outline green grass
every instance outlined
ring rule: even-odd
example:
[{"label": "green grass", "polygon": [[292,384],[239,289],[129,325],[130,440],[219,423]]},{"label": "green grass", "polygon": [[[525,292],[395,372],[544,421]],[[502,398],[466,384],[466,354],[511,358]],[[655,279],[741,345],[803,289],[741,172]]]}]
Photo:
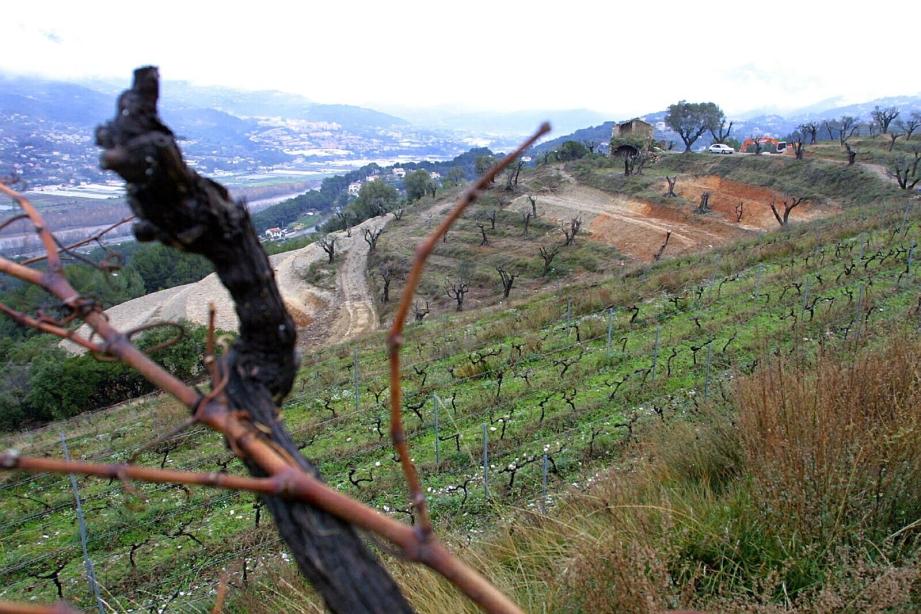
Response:
[{"label": "green grass", "polygon": [[[909,142],[904,137],[897,139],[891,151],[889,150],[890,140],[888,136],[865,137],[850,138],[848,142],[857,153],[856,161],[884,165],[884,166],[898,155],[912,154],[917,148],[921,147],[921,139],[916,133]],[[820,141],[813,145],[807,145],[807,152],[818,158],[828,159],[843,162],[847,162],[847,151],[836,141]]]},{"label": "green grass", "polygon": [[301,224],[306,230],[314,227],[322,220],[324,216],[317,214],[305,214],[287,226],[290,230],[297,224]]},{"label": "green grass", "polygon": [[[542,217],[532,220],[525,237],[521,214],[509,206],[511,202],[537,190],[547,182],[547,173],[522,175],[522,180],[516,191],[508,192],[499,186],[485,194],[471,206],[449,231],[447,241],[438,243],[430,259],[417,296],[419,301],[428,301],[433,314],[453,312],[457,304],[446,295],[445,286],[464,277],[471,288],[463,307],[468,310],[503,303],[498,266],[517,276],[510,296],[513,300],[525,295],[571,282],[606,278],[619,270],[624,257],[611,247],[588,239],[584,231],[571,246],[561,248],[548,275],[542,275],[544,265],[538,253],[541,246],[560,245],[564,236],[557,224]],[[403,263],[405,269],[412,258],[415,245],[442,221],[447,210],[432,214],[433,206],[450,201],[460,190],[438,196],[437,200],[426,197],[408,209],[403,219],[391,222],[370,259],[369,278],[376,297],[382,297],[382,283],[377,273],[379,263],[387,261]],[[395,302],[377,305],[385,322],[395,307]],[[402,278],[391,284],[391,296],[397,296],[402,289]],[[482,236],[479,223],[486,228],[488,243],[481,246]],[[496,215],[495,228],[487,218],[494,211]]]},{"label": "green grass", "polygon": [[721,156],[706,154],[664,154],[659,163],[646,167],[642,176],[624,177],[617,160],[603,159],[591,159],[568,163],[567,168],[582,181],[599,189],[630,194],[656,202],[665,203],[670,202],[663,195],[666,189],[664,175],[716,175],[740,182],[769,188],[793,197],[803,197],[820,202],[831,202],[847,207],[861,206],[903,196],[894,184],[882,182],[871,172],[858,166],[849,166],[833,161],[816,158],[797,160],[788,156]]},{"label": "green grass", "polygon": [[[590,265],[615,257],[581,240],[562,260],[572,266],[568,285],[538,291],[546,282],[524,276],[526,292],[512,292],[512,300],[467,313],[435,315],[407,328],[404,371],[407,406],[418,406],[422,419],[405,409],[412,453],[429,493],[434,522],[449,538],[486,530],[503,517],[535,510],[541,490],[540,456],[547,450],[556,469],[548,475],[552,499],[624,459],[630,424],[638,436],[663,418],[674,424],[695,419],[708,403],[728,400],[732,381],[770,353],[816,356],[826,343],[843,354],[915,325],[908,315],[917,302],[921,286],[918,269],[904,275],[908,247],[921,237],[921,215],[901,204],[880,203],[847,208],[840,216],[757,237],[707,253],[666,260],[655,265],[590,271]],[[225,565],[239,573],[242,559],[265,566],[268,553],[277,558],[279,547],[266,518],[254,533],[253,496],[200,489],[185,490],[134,484],[143,498],[100,480],[81,479],[94,561],[103,586],[119,599],[119,609],[165,602],[179,589],[170,610],[209,610],[213,585]],[[305,357],[302,371],[282,416],[330,484],[399,518],[407,519],[405,486],[389,445],[385,394],[386,358],[382,332]],[[65,477],[12,474],[0,485],[2,598],[55,600],[54,584],[35,577],[54,570],[58,559],[68,562],[61,574],[66,599],[90,608],[73,521],[72,500]],[[1,445],[21,447],[27,453],[59,454],[58,431],[64,430],[74,457],[123,461],[155,432],[163,432],[181,419],[182,410],[169,402],[154,400],[56,424],[40,431],[4,437]],[[498,223],[493,247],[480,249],[470,238],[480,231],[469,219],[451,234],[468,236],[436,251],[430,272],[436,286],[467,258],[472,261],[471,278],[486,286],[491,268],[515,245],[534,245],[514,236],[514,223]],[[244,470],[214,435],[197,429],[178,439],[167,456],[152,451],[141,458],[150,464],[209,471],[222,467],[239,474]],[[380,254],[405,254],[416,231],[399,230],[426,217],[408,215],[381,237]],[[491,499],[484,497],[479,466],[484,423],[489,434]],[[441,463],[435,466],[433,395],[444,401],[439,414],[441,436],[459,434],[459,451],[453,441],[440,441]],[[714,172],[757,173],[752,163],[706,159],[695,164],[718,165]],[[358,350],[361,380],[357,410],[353,387],[352,349]],[[709,525],[721,527],[720,507],[714,505]],[[495,195],[472,214],[501,205]],[[356,477],[375,479],[355,486],[347,478],[352,468]],[[613,308],[611,346],[608,342],[608,309]],[[859,196],[889,188],[877,182]],[[181,529],[195,536],[203,545],[177,533]],[[708,543],[694,545],[704,558]],[[816,168],[792,178],[802,182]],[[127,560],[134,545],[136,568]]]}]

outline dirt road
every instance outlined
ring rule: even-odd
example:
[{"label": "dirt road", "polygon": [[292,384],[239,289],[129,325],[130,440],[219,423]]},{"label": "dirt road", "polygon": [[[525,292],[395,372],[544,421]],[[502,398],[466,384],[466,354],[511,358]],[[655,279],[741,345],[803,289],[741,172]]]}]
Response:
[{"label": "dirt road", "polygon": [[369,245],[364,239],[364,230],[376,231],[386,225],[394,216],[388,215],[371,219],[353,228],[351,237],[347,237],[344,233],[337,233],[337,253],[340,254],[336,277],[336,291],[328,309],[317,311],[315,320],[299,331],[299,345],[312,347],[336,343],[377,329],[379,321],[367,279],[367,264],[369,252]]},{"label": "dirt road", "polygon": [[[651,260],[662,244],[668,231],[672,232],[666,254],[673,255],[684,252],[711,248],[742,237],[750,233],[774,228],[777,224],[768,206],[773,196],[782,202],[782,196],[769,190],[710,176],[680,177],[676,191],[679,195],[695,203],[703,191],[709,191],[711,211],[704,215],[695,214],[692,207],[667,206],[646,201],[626,195],[613,194],[578,184],[564,173],[564,183],[553,192],[541,194],[537,199],[538,214],[565,224],[576,215],[583,217],[583,228],[596,240],[610,244],[626,255],[644,261]],[[805,219],[829,213],[826,209],[804,205],[793,212],[793,218]],[[523,212],[531,207],[526,197],[522,196],[513,201],[512,208]],[[745,203],[742,222],[736,222],[735,206],[741,201]]]},{"label": "dirt road", "polygon": [[[377,328],[378,319],[366,277],[368,246],[362,236],[366,228],[375,230],[387,224],[393,216],[389,215],[369,220],[353,228],[351,238],[344,232],[333,233],[337,241],[337,287],[334,293],[304,281],[310,265],[327,258],[325,253],[316,243],[295,251],[275,255],[270,258],[283,299],[299,330],[299,346],[303,348],[339,342]],[[236,331],[238,322],[230,296],[214,273],[200,281],[150,294],[112,307],[106,311],[111,323],[122,331],[157,322],[184,320],[203,325],[207,323],[209,303],[213,303],[217,310],[217,328]],[[63,341],[64,347],[75,351],[76,347]],[[89,334],[84,326],[80,334]]]}]

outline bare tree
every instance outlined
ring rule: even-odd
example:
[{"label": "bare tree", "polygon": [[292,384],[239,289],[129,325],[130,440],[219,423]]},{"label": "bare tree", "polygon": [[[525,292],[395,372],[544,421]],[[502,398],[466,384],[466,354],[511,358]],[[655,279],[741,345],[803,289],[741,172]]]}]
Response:
[{"label": "bare tree", "polygon": [[[148,67],[135,71],[133,87],[120,96],[116,117],[96,131],[97,142],[104,150],[101,157],[103,166],[120,174],[128,184],[128,202],[137,218],[133,231],[140,240],[156,240],[208,258],[234,301],[241,331],[231,350],[219,359],[206,360],[213,393],[203,394],[170,375],[135,347],[128,336],[112,327],[100,311],[85,310],[86,300],[72,288],[61,270],[59,255],[47,230],[42,230],[48,247],[48,271],[38,283],[61,299],[95,331],[99,343],[85,341],[84,348],[122,360],[192,410],[190,424],[203,423],[222,433],[251,473],[268,482],[282,469],[287,496],[281,497],[262,487],[265,502],[300,568],[313,583],[331,610],[340,612],[370,610],[408,612],[410,608],[399,589],[348,522],[325,509],[305,493],[327,488],[319,482],[317,469],[304,458],[279,420],[277,403],[289,393],[298,367],[295,324],[286,310],[269,263],[242,203],[231,198],[227,189],[186,166],[173,133],[161,122],[157,109],[159,82],[157,69]],[[148,479],[153,468],[122,465],[110,475],[121,475],[125,479]],[[232,479],[225,474],[217,474],[208,481],[191,473],[184,482],[216,485]],[[4,456],[1,467],[29,469],[29,458]],[[47,228],[37,213],[20,197],[21,204],[38,228]],[[59,461],[65,473],[85,472],[82,463]],[[267,425],[267,431],[256,435],[253,424]],[[1,271],[15,275],[18,270],[0,264]],[[213,326],[208,346],[213,347]],[[67,334],[80,344],[79,336]],[[181,482],[176,476],[165,481]]]},{"label": "bare tree", "polygon": [[527,211],[522,213],[523,228],[524,232],[523,231],[524,237],[528,235],[529,224],[530,224],[532,217],[532,211]]},{"label": "bare tree", "polygon": [[871,113],[871,117],[873,121],[879,128],[883,134],[887,134],[891,123],[900,115],[900,111],[894,106],[882,108],[877,105]]},{"label": "bare tree", "polygon": [[481,239],[480,246],[485,246],[489,244],[488,238],[486,232],[486,227],[484,223],[477,223],[476,225],[480,230],[482,238]]},{"label": "bare tree", "polygon": [[816,144],[818,129],[818,125],[814,122],[807,122],[798,126],[797,130],[803,135],[810,137],[810,144]]},{"label": "bare tree", "polygon": [[708,126],[708,129],[715,143],[724,143],[729,138],[734,122],[730,121],[728,127],[726,127],[726,121],[725,117],[721,117],[718,126],[715,122],[711,122]]},{"label": "bare tree", "polygon": [[537,217],[536,204],[536,198],[532,195],[527,195],[527,197],[530,203],[531,207],[532,216],[535,218]]},{"label": "bare tree", "polygon": [[890,162],[886,170],[888,176],[895,179],[901,189],[906,190],[913,189],[921,180],[921,171],[919,171],[919,163],[921,163],[921,149],[917,145],[912,158],[905,155],[900,155]]},{"label": "bare tree", "polygon": [[741,222],[744,212],[744,202],[740,200],[738,204],[735,208],[736,218],[736,222],[739,223]]},{"label": "bare tree", "polygon": [[333,262],[335,253],[336,239],[334,236],[329,235],[325,235],[318,240],[318,243],[323,250],[327,254],[329,263]]},{"label": "bare tree", "polygon": [[564,224],[561,228],[561,230],[564,234],[565,239],[564,246],[568,246],[573,244],[577,235],[581,229],[582,221],[581,215],[580,217],[571,218],[568,226]]},{"label": "bare tree", "polygon": [[678,178],[677,174],[673,179],[666,175],[665,178],[667,182],[667,193],[664,195],[667,197],[677,197],[676,193],[674,192],[675,186]]},{"label": "bare tree", "polygon": [[711,193],[706,191],[701,194],[700,201],[696,209],[695,208],[695,213],[702,214],[706,213],[710,211],[709,200]]},{"label": "bare tree", "polygon": [[514,282],[518,274],[509,273],[503,266],[497,266],[496,270],[500,276],[500,280],[503,288],[503,298],[508,298]]},{"label": "bare tree", "polygon": [[364,240],[368,243],[369,247],[369,252],[374,252],[376,248],[376,244],[384,229],[382,227],[375,230],[368,228],[364,229]]},{"label": "bare tree", "polygon": [[638,155],[633,158],[632,165],[632,174],[639,176],[643,175],[643,171],[646,163],[650,160],[650,154],[645,151],[640,151]]},{"label": "bare tree", "polygon": [[497,215],[497,210],[493,209],[486,213],[484,217],[490,222],[490,229],[495,231],[495,227]]},{"label": "bare tree", "polygon": [[750,138],[755,148],[755,155],[761,155],[762,151],[762,144],[759,137],[753,135]]},{"label": "bare tree", "polygon": [[859,131],[860,125],[856,117],[844,115],[836,121],[839,129],[839,141],[842,147],[846,144],[849,138]]},{"label": "bare tree", "polygon": [[519,159],[514,166],[509,168],[507,175],[507,181],[505,189],[508,191],[513,191],[516,186],[517,188],[520,172],[524,164],[523,160]]},{"label": "bare tree", "polygon": [[624,176],[641,175],[646,162],[648,161],[648,155],[643,151],[629,152],[631,151],[625,151],[622,155],[624,162]]},{"label": "bare tree", "polygon": [[465,296],[469,290],[469,286],[464,280],[457,280],[452,282],[450,286],[446,286],[445,290],[448,297],[456,301],[456,311],[462,311]]},{"label": "bare tree", "polygon": [[784,208],[782,216],[779,213],[775,205],[775,200],[771,200],[770,207],[777,221],[781,227],[787,226],[790,214],[794,208],[800,205],[806,198],[794,198],[790,201],[784,201],[783,204]]},{"label": "bare tree", "polygon": [[424,300],[424,305],[418,302],[414,300],[413,307],[414,322],[422,322],[425,317],[430,313],[430,308],[428,300]]},{"label": "bare tree", "polygon": [[898,124],[901,130],[905,133],[906,141],[910,141],[912,135],[921,125],[921,111],[913,111],[909,118],[898,120],[897,124]]},{"label": "bare tree", "polygon": [[668,244],[671,235],[671,231],[667,231],[664,242],[663,243],[658,250],[654,255],[654,261],[658,262],[661,258]]},{"label": "bare tree", "polygon": [[792,142],[793,140],[793,148],[795,156],[795,159],[800,160],[804,158],[805,149],[805,145],[802,133],[796,131],[793,135]]},{"label": "bare tree", "polygon": [[851,166],[856,162],[857,151],[853,149],[849,143],[845,142],[844,145],[847,154],[848,160],[848,165]]},{"label": "bare tree", "polygon": [[[45,580],[51,580],[55,586],[58,598],[64,600],[63,589],[63,585],[60,579],[61,573],[70,561],[65,556],[54,562],[56,567],[43,574],[35,573],[29,574],[29,577]],[[135,567],[133,558],[134,550],[131,551],[131,559],[132,567]],[[64,611],[73,611],[68,608]]]},{"label": "bare tree", "polygon": [[509,168],[506,172],[506,182],[504,187],[505,191],[510,192],[514,190],[514,186],[513,184],[515,173],[513,168]]},{"label": "bare tree", "polygon": [[890,141],[888,147],[889,152],[893,151],[894,146],[897,139],[905,135],[904,134],[893,131],[889,133]]},{"label": "bare tree", "polygon": [[383,285],[382,290],[382,301],[385,303],[389,302],[389,297],[390,285],[394,278],[398,278],[404,274],[406,267],[404,262],[392,260],[388,260],[379,264],[378,271],[382,280]]},{"label": "bare tree", "polygon": [[549,272],[553,260],[559,252],[560,247],[555,245],[550,247],[541,246],[539,249],[539,254],[543,261],[543,268],[541,276],[547,276]]}]

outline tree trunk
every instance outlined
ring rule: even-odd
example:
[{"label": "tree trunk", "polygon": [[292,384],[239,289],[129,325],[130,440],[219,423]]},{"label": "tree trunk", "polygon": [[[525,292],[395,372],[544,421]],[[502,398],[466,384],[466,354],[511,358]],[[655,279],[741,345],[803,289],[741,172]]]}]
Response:
[{"label": "tree trunk", "polygon": [[[240,336],[221,363],[229,379],[225,391],[231,408],[249,416],[275,445],[283,449],[304,469],[317,476],[317,469],[300,454],[294,442],[277,417],[278,405],[291,389],[298,366],[295,354],[296,329],[279,293],[268,258],[261,247],[243,202],[233,201],[224,187],[186,167],[172,132],[160,120],[157,110],[159,87],[157,69],[148,67],[135,70],[133,88],[120,95],[116,117],[97,131],[97,142],[104,150],[102,166],[115,171],[127,181],[129,203],[138,220],[133,229],[139,241],[156,241],[209,258],[234,300],[240,324]],[[333,612],[407,612],[412,611],[393,580],[351,526],[329,513],[304,503],[266,495],[263,499],[299,567]],[[246,462],[251,475],[264,476],[258,465]]]}]

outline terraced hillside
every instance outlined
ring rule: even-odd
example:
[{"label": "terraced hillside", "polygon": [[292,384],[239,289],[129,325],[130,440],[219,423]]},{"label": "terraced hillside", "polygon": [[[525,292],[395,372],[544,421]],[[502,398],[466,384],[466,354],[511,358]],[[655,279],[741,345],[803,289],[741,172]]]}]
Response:
[{"label": "terraced hillside", "polygon": [[[436,252],[424,294],[441,308],[407,330],[404,407],[413,457],[423,476],[435,523],[458,543],[475,541],[503,516],[547,506],[552,514],[557,499],[592,482],[598,472],[618,462],[627,444],[639,438],[650,423],[681,421],[728,397],[734,377],[755,370],[766,356],[853,350],[918,325],[921,278],[914,260],[921,229],[918,207],[877,178],[854,168],[840,175],[820,160],[789,168],[783,160],[716,160],[699,156],[673,156],[638,177],[624,178],[606,161],[585,161],[537,171],[509,198],[497,186]],[[211,608],[216,581],[226,568],[236,587],[286,558],[260,504],[252,496],[227,492],[79,479],[96,573],[112,610],[206,611]],[[295,392],[283,407],[285,421],[329,483],[395,516],[412,522],[402,479],[387,436],[385,345],[381,334],[367,334],[347,343],[306,354]],[[11,473],[0,486],[3,531],[0,540],[0,599],[51,601],[60,595],[81,607],[93,608],[85,581],[69,483],[65,477]],[[603,224],[590,222],[574,244],[560,248],[558,269],[567,276],[542,275],[534,251],[562,237],[550,211],[576,207],[570,180],[604,200],[600,218],[622,198],[639,199],[665,209],[701,236],[717,227],[733,230],[723,242],[682,244],[672,257],[648,265],[646,252],[606,240]],[[156,433],[182,420],[182,410],[157,397],[3,439],[3,444],[34,454],[60,455],[62,431],[75,458],[122,462]],[[691,214],[695,186],[713,176],[813,199],[811,213],[778,232],[736,226],[715,214]],[[144,462],[164,467],[245,472],[216,436],[194,428],[140,457]],[[385,259],[406,257],[413,237],[433,226],[445,209],[423,201],[383,234],[370,270]],[[482,308],[454,314],[441,286],[468,261],[466,274],[478,287],[471,304]],[[508,300],[500,300],[494,265],[520,265],[521,279]],[[526,189],[537,196],[539,218],[529,237],[523,238],[519,211]],[[691,176],[688,195],[666,200],[660,174]],[[488,245],[479,245],[477,219],[498,208],[496,229],[487,231]],[[637,235],[638,220],[630,219],[616,232]],[[440,604],[417,602],[421,611],[437,611]]]}]

